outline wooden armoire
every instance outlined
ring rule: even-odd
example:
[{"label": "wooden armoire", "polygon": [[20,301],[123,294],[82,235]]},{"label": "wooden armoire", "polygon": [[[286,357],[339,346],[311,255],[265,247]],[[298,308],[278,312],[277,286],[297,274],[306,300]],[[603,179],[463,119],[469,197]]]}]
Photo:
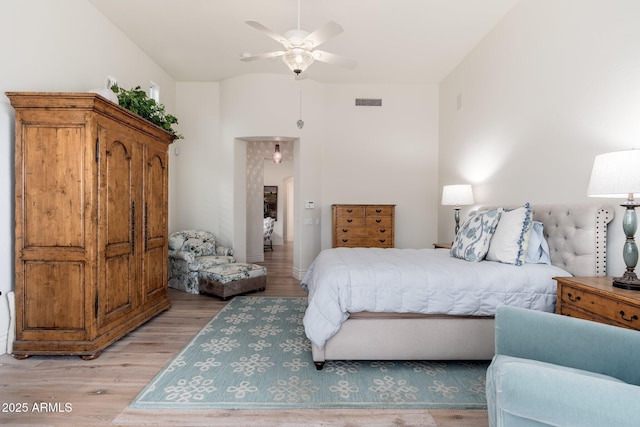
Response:
[{"label": "wooden armoire", "polygon": [[173,135],[99,95],[88,93],[7,92],[15,113],[15,260],[16,338],[13,348],[13,356],[74,354],[89,359],[97,357],[103,349],[155,315],[169,308],[167,274],[168,222],[168,146],[173,140]]}]

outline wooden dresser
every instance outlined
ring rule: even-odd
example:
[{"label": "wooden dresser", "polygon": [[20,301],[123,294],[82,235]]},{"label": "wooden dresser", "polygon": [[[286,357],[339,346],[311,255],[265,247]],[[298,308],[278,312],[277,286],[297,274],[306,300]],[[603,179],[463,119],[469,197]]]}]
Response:
[{"label": "wooden dresser", "polygon": [[390,248],[394,247],[395,205],[344,204],[333,204],[332,209],[332,247],[373,247]]},{"label": "wooden dresser", "polygon": [[556,308],[558,314],[570,316],[631,329],[640,330],[640,292],[621,289],[612,286],[612,277],[567,277],[565,278],[555,278],[558,284],[558,298]]},{"label": "wooden dresser", "polygon": [[173,140],[173,135],[98,95],[90,93],[35,93],[9,92],[7,96],[16,112],[15,171],[15,252],[16,340],[13,347],[14,356],[74,354],[87,359],[97,357],[103,349],[152,317],[170,307],[167,282],[168,214],[168,146]]}]

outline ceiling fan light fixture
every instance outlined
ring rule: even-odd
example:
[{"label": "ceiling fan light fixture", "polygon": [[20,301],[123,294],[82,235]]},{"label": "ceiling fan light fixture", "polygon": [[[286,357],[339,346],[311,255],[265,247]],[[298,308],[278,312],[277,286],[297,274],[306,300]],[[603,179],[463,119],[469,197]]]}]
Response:
[{"label": "ceiling fan light fixture", "polygon": [[314,61],[313,55],[309,51],[299,48],[294,48],[282,56],[284,63],[288,66],[290,70],[297,74],[304,72]]}]

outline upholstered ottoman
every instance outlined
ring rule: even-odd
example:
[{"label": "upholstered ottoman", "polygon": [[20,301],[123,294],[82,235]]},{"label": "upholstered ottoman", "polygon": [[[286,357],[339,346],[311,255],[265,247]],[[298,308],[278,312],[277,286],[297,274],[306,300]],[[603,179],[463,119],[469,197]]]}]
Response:
[{"label": "upholstered ottoman", "polygon": [[232,296],[252,291],[265,291],[266,283],[267,268],[259,265],[243,263],[233,263],[213,266],[199,272],[199,292],[216,296],[225,300]]}]

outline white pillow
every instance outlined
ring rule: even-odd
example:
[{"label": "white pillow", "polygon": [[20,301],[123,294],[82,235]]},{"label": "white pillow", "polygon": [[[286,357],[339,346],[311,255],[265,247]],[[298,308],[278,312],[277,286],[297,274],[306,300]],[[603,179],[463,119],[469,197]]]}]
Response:
[{"label": "white pillow", "polygon": [[469,213],[463,224],[460,228],[450,251],[450,254],[455,257],[474,262],[481,261],[485,256],[489,247],[491,239],[495,231],[504,208],[498,208],[488,211],[473,211]]},{"label": "white pillow", "polygon": [[523,264],[525,260],[530,238],[532,221],[532,210],[530,204],[526,203],[523,207],[504,211],[501,216],[495,232],[490,243],[486,258],[488,260],[511,264],[519,266]]},{"label": "white pillow", "polygon": [[532,229],[526,257],[526,263],[538,263],[551,264],[549,247],[543,233],[544,224],[535,220],[532,224]]}]

